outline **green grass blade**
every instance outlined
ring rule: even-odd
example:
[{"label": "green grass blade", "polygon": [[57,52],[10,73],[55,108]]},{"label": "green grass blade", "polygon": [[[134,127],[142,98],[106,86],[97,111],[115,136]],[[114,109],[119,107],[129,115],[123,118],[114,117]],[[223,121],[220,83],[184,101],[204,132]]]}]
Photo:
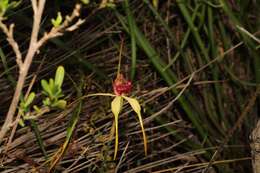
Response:
[{"label": "green grass blade", "polygon": [[[254,61],[253,66],[254,64],[255,77],[256,83],[260,83],[260,58],[259,54],[255,49],[256,46],[255,45],[252,41],[253,40],[250,40],[248,36],[240,30],[239,29],[237,30],[241,35],[241,36],[245,43],[250,49],[250,53],[251,53],[254,59]],[[232,22],[235,26],[243,27],[243,23],[239,20],[238,19],[232,12],[232,11],[228,5],[225,0],[220,0],[222,6],[224,11],[228,16]]]},{"label": "green grass blade", "polygon": [[209,61],[207,50],[198,31],[198,27],[195,26],[192,19],[191,15],[189,13],[185,3],[187,3],[187,1],[180,0],[176,0],[177,4],[181,11],[189,27],[190,28],[193,35],[203,55],[207,62]]},{"label": "green grass blade", "polygon": [[48,156],[46,151],[45,148],[42,137],[39,130],[37,123],[33,120],[29,120],[30,124],[32,130],[35,135],[37,142],[41,150],[43,155],[44,155],[45,160],[48,160]]},{"label": "green grass blade", "polygon": [[131,41],[131,79],[133,82],[136,72],[136,63],[137,53],[136,38],[134,32],[134,19],[132,14],[129,8],[129,4],[127,0],[123,2],[125,2],[125,10],[127,15],[127,19],[130,33]]},{"label": "green grass blade", "polygon": [[[81,99],[80,98],[75,108],[69,121],[69,124],[66,131],[66,138],[62,146],[58,152],[57,152],[55,157],[52,157],[51,166],[50,164],[49,172],[51,172],[55,167],[58,163],[65,153],[68,147],[69,143],[71,139],[77,123],[79,119],[80,113],[81,113],[83,100]],[[72,80],[75,88],[76,86],[77,96],[79,98],[83,97],[82,96],[82,90],[84,86],[85,82],[82,78],[78,87]],[[72,79],[71,77],[68,78]]]},{"label": "green grass blade", "polygon": [[7,77],[7,78],[11,83],[12,86],[16,86],[16,82],[12,75],[10,73],[10,68],[8,66],[6,59],[6,57],[2,49],[0,47],[0,55],[3,66],[5,71],[2,73],[6,73]]}]

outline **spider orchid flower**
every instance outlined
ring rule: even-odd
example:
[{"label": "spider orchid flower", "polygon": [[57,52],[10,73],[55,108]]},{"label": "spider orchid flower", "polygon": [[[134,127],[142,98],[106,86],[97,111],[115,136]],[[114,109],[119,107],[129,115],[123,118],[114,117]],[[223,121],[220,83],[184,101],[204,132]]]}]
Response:
[{"label": "spider orchid flower", "polygon": [[131,89],[132,89],[132,85],[131,81],[126,80],[122,74],[119,74],[115,80],[114,79],[113,86],[114,94],[108,93],[103,93],[91,94],[87,96],[109,96],[114,97],[113,101],[111,103],[111,110],[114,116],[115,122],[115,143],[114,158],[115,160],[117,155],[118,149],[118,143],[119,145],[118,138],[118,123],[119,115],[122,110],[124,102],[124,101],[128,102],[134,111],[137,115],[141,128],[143,136],[144,147],[145,155],[147,155],[147,141],[142,119],[141,112],[141,107],[137,99],[131,97],[127,97],[126,94],[130,93]]}]

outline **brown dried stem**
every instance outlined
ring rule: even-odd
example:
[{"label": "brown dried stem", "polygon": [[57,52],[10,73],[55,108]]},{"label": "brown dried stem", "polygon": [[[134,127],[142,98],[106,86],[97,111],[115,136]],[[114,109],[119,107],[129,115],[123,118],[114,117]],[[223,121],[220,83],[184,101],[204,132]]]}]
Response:
[{"label": "brown dried stem", "polygon": [[22,60],[22,55],[19,49],[19,47],[17,43],[14,39],[13,34],[13,29],[15,25],[13,24],[11,24],[9,28],[1,21],[4,19],[0,18],[0,27],[5,34],[7,38],[8,43],[9,43],[13,50],[16,56],[16,61],[19,67],[21,67],[23,63]]}]

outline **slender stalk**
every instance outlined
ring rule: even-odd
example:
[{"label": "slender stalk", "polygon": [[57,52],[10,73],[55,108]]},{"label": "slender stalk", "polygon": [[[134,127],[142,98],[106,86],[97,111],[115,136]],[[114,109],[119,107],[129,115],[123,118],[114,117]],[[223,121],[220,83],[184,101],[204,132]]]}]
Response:
[{"label": "slender stalk", "polygon": [[177,3],[186,21],[189,26],[194,37],[199,47],[200,48],[203,55],[207,62],[208,62],[208,56],[207,49],[205,47],[201,37],[198,31],[198,29],[194,24],[192,20],[192,17],[191,17],[185,4],[186,3],[181,1],[183,0],[177,0]]},{"label": "slender stalk", "polygon": [[120,46],[119,58],[118,65],[117,74],[117,78],[120,74],[121,66],[122,55],[123,47],[123,42],[124,44],[123,39]]},{"label": "slender stalk", "polygon": [[129,9],[129,4],[127,0],[123,2],[125,2],[125,7],[127,15],[127,17],[129,28],[131,39],[131,80],[133,80],[135,76],[136,70],[136,60],[137,56],[136,51],[137,53],[136,39],[134,33],[134,19],[132,14],[130,10]]}]

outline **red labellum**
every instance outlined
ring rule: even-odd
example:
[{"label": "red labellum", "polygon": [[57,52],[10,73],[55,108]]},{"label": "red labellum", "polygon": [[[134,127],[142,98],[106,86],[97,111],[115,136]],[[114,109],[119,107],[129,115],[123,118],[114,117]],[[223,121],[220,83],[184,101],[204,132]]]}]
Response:
[{"label": "red labellum", "polygon": [[119,74],[113,83],[113,89],[115,94],[118,95],[127,94],[131,91],[132,87],[132,85],[131,81],[127,80],[126,80],[122,74]]}]

